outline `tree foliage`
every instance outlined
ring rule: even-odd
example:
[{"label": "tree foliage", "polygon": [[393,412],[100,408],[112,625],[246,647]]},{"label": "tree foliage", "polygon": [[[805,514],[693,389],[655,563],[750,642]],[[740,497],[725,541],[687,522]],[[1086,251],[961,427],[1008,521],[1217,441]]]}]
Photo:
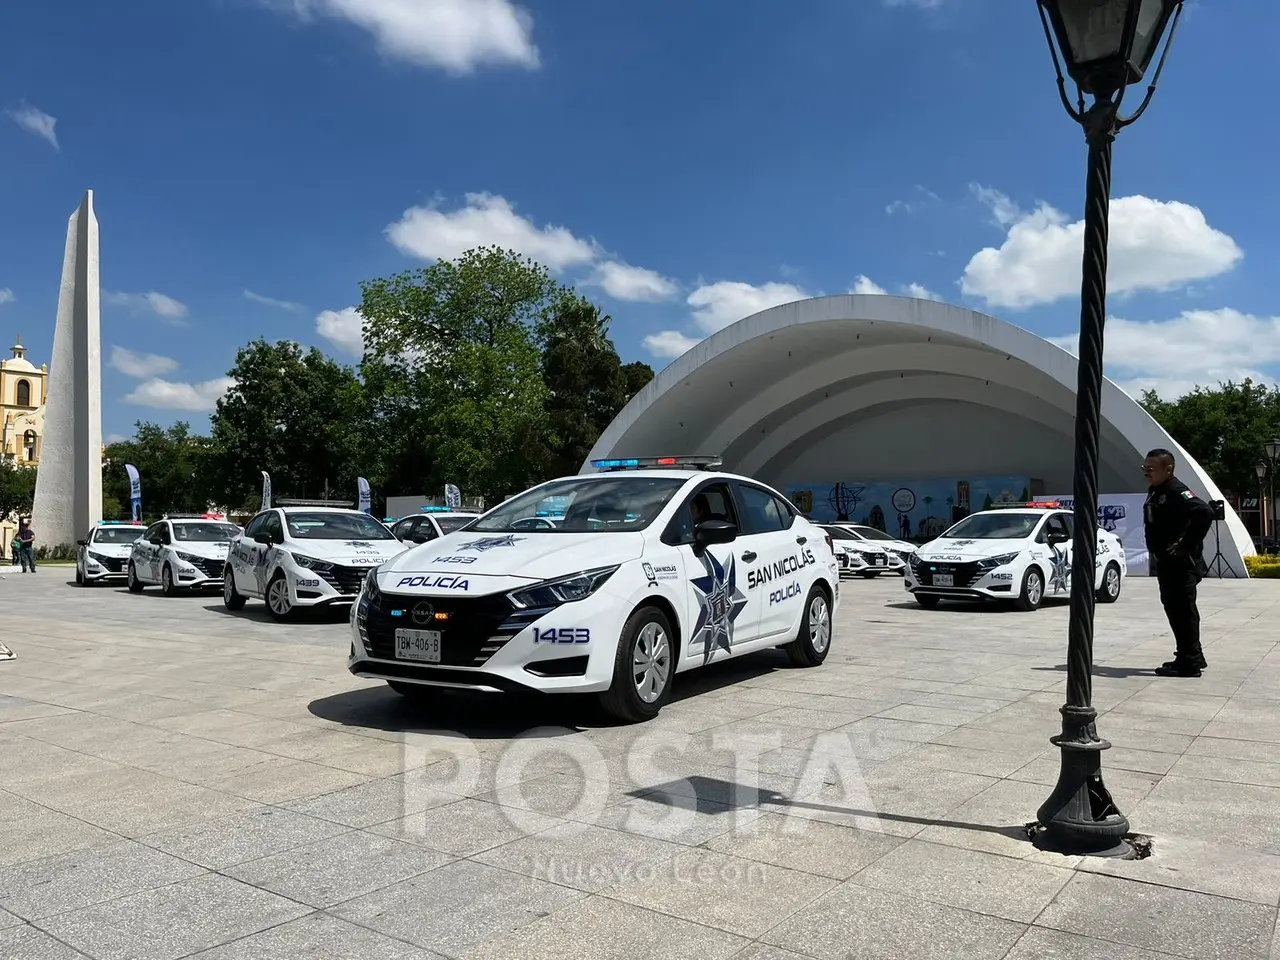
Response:
[{"label": "tree foliage", "polygon": [[1256,464],[1264,459],[1264,443],[1280,435],[1280,389],[1245,379],[1242,383],[1226,382],[1215,388],[1199,387],[1173,401],[1162,400],[1155,391],[1145,391],[1140,402],[1157,422],[1205,469],[1224,492],[1241,495],[1257,490]]},{"label": "tree foliage", "polygon": [[134,464],[142,478],[143,511],[145,516],[155,517],[167,512],[203,512],[211,500],[219,500],[209,482],[212,448],[208,437],[192,434],[188,423],[180,421],[166,428],[147,422],[136,422],[134,439],[114,443],[107,446],[103,462],[104,517],[111,519],[127,518],[130,514],[130,484],[124,464]]},{"label": "tree foliage", "polygon": [[22,466],[7,458],[0,457],[0,520],[10,520],[22,516],[29,516],[33,506],[36,476],[36,470],[26,466]]}]

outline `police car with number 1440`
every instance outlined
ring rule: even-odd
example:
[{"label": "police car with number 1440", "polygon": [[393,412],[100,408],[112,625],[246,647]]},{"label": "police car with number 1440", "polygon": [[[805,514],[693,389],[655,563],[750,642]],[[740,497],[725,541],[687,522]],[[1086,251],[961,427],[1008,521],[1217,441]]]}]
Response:
[{"label": "police car with number 1440", "polygon": [[[597,693],[610,714],[629,723],[654,718],[669,697],[675,674],[758,650],[781,647],[798,666],[818,666],[830,652],[833,613],[839,602],[839,574],[829,538],[777,492],[749,478],[716,471],[719,462],[709,458],[669,457],[594,461],[597,472],[549,481],[511,498],[458,531],[400,554],[370,573],[353,611],[349,670],[357,676],[382,679],[404,696],[428,695],[442,687],[487,692]],[[521,522],[546,510],[554,503],[557,523],[539,530]]]}]

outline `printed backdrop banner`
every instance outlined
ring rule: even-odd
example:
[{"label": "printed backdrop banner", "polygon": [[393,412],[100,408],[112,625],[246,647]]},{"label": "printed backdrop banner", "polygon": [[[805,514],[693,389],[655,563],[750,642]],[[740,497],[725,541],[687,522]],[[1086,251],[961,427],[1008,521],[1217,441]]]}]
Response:
[{"label": "printed backdrop banner", "polygon": [[140,476],[136,467],[131,464],[125,464],[125,469],[130,481],[130,492],[132,520],[137,523],[141,518],[141,495]]},{"label": "printed backdrop banner", "polygon": [[893,483],[866,483],[851,481],[788,484],[784,491],[800,511],[816,522],[847,522],[868,525],[905,540],[922,543],[935,537],[970,513],[989,508],[997,502],[1027,502],[1033,498],[1034,482],[1027,476],[999,475],[966,478],[934,478]]},{"label": "printed backdrop banner", "polygon": [[[1101,494],[1098,499],[1098,520],[1099,526],[1113,533],[1121,539],[1125,551],[1128,576],[1148,576],[1150,572],[1145,540],[1143,518],[1146,494],[1125,494],[1115,495]],[[1074,509],[1074,497],[1068,496],[1049,496],[1038,499],[1058,502],[1065,509]]]},{"label": "printed backdrop banner", "polygon": [[368,480],[362,477],[358,477],[358,509],[363,512],[367,513],[371,513],[371,489]]}]

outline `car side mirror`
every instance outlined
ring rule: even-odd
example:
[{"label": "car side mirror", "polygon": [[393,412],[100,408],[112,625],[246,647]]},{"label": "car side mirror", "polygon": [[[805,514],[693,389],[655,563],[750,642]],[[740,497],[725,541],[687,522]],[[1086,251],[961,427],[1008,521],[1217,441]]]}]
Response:
[{"label": "car side mirror", "polygon": [[88,543],[87,539],[80,539],[76,541],[78,546],[87,546]]},{"label": "car side mirror", "polygon": [[265,532],[258,532],[253,535],[253,540],[257,543],[270,546],[274,542],[270,534]]},{"label": "car side mirror", "polygon": [[412,543],[421,544],[428,542],[426,536],[419,534],[413,534],[408,538]]},{"label": "car side mirror", "polygon": [[1059,532],[1054,532],[1049,534],[1047,539],[1050,544],[1058,544],[1070,542],[1071,538],[1066,534]]},{"label": "car side mirror", "polygon": [[739,532],[736,524],[723,520],[706,520],[696,526],[694,534],[694,543],[695,549],[700,551],[711,545],[715,545],[732,543],[737,537]]},{"label": "car side mirror", "polygon": [[163,537],[155,536],[157,537],[148,538],[148,542],[154,545],[164,545]]}]

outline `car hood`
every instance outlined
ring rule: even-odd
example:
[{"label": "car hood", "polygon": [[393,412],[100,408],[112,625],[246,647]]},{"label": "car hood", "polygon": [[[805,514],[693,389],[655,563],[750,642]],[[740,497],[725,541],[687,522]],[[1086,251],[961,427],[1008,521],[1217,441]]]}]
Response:
[{"label": "car hood", "polygon": [[563,533],[547,531],[525,531],[509,534],[460,531],[424,544],[414,546],[379,569],[380,574],[465,574],[469,577],[517,578],[524,582],[534,582],[573,574],[588,569],[622,563],[639,558],[645,549],[643,535],[637,532],[601,533]]},{"label": "car hood", "polygon": [[1022,540],[975,540],[940,538],[920,546],[917,551],[917,556],[923,561],[953,561],[957,558],[964,560],[980,559],[1023,550],[1031,546],[1030,542]]},{"label": "car hood", "polygon": [[175,552],[211,559],[225,559],[230,545],[230,541],[215,542],[201,541],[178,541],[174,540],[170,545]]},{"label": "car hood", "polygon": [[406,545],[397,539],[376,540],[300,539],[283,544],[283,549],[290,553],[349,566],[360,566],[375,567],[406,551]]},{"label": "car hood", "polygon": [[866,541],[854,541],[842,540],[844,541],[833,541],[840,546],[851,552],[856,552],[868,554],[883,554],[887,552],[882,546]]},{"label": "car hood", "polygon": [[121,544],[117,543],[91,543],[86,546],[89,553],[114,558],[127,558],[132,552],[133,542]]}]

